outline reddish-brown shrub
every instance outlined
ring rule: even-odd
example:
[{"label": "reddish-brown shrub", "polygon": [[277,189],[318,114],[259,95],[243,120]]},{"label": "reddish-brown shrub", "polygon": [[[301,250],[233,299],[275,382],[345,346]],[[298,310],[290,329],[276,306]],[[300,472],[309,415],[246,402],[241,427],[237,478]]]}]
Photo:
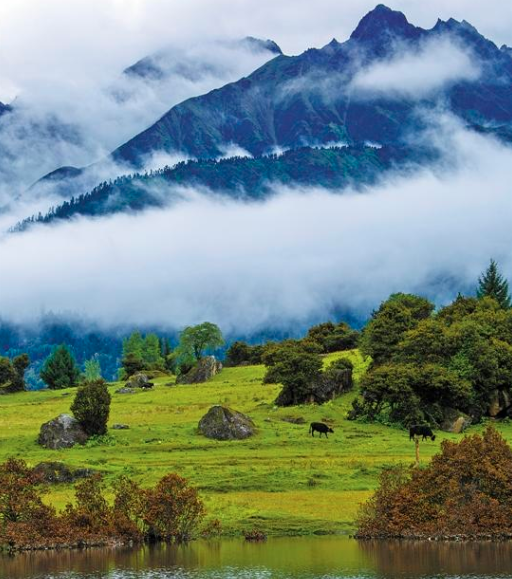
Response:
[{"label": "reddish-brown shrub", "polygon": [[375,494],[361,509],[358,521],[358,536],[382,538],[389,537],[423,537],[427,536],[450,537],[461,535],[468,537],[502,537],[512,535],[512,450],[498,432],[490,426],[482,435],[468,436],[458,443],[443,441],[440,454],[436,455],[426,469],[408,469],[399,467],[382,472],[379,487]]},{"label": "reddish-brown shrub", "polygon": [[171,541],[185,541],[190,539],[205,515],[204,506],[198,495],[197,490],[188,486],[187,480],[175,474],[168,474],[160,480],[156,487],[146,491],[146,506],[143,519],[146,527],[148,537],[152,540]]},{"label": "reddish-brown shrub", "polygon": [[[154,540],[188,540],[195,533],[205,514],[204,506],[195,489],[189,487],[186,480],[175,474],[166,475],[154,489],[142,490],[137,483],[123,476],[114,483],[114,500],[111,506],[105,497],[105,485],[99,474],[77,483],[75,490],[75,503],[67,505],[62,515],[57,515],[53,508],[44,504],[41,497],[44,489],[39,476],[21,460],[10,459],[0,466],[0,549],[16,550],[86,545],[100,545],[115,542]],[[213,524],[211,530],[219,530],[219,525]]]}]

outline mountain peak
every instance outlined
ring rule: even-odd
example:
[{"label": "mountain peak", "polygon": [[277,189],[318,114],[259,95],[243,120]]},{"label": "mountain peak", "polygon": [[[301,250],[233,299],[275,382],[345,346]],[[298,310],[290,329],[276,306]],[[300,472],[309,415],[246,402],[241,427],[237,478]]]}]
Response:
[{"label": "mountain peak", "polygon": [[351,36],[351,39],[366,41],[371,41],[382,38],[384,36],[396,36],[408,38],[417,37],[421,30],[410,24],[405,16],[402,12],[393,10],[383,4],[379,4],[374,9],[364,16]]},{"label": "mountain peak", "polygon": [[250,36],[246,36],[248,37],[243,38],[241,42],[247,46],[256,50],[260,50],[261,51],[265,50],[270,52],[276,55],[282,55],[283,53],[281,49],[277,43],[273,40],[267,39],[266,40]]}]

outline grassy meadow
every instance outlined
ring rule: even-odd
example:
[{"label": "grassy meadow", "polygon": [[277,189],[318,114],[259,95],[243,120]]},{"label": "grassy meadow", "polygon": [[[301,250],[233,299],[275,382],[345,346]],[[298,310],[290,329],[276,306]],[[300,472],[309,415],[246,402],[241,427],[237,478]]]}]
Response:
[{"label": "grassy meadow", "polygon": [[[68,412],[75,390],[29,392],[3,396],[0,400],[0,460],[13,456],[25,459],[32,465],[44,460],[62,461],[72,468],[89,467],[102,473],[108,481],[121,474],[126,474],[146,485],[153,484],[166,473],[174,471],[185,477],[198,488],[207,506],[209,518],[219,518],[226,533],[233,534],[245,529],[259,528],[270,534],[302,534],[352,531],[358,506],[370,496],[383,466],[399,462],[413,463],[414,447],[404,430],[381,425],[347,421],[346,414],[356,393],[352,392],[322,406],[307,405],[290,408],[276,408],[273,403],[280,389],[279,385],[262,385],[263,365],[225,369],[206,384],[175,386],[172,378],[158,378],[154,390],[118,395],[119,382],[111,385],[112,401],[110,424],[123,423],[130,426],[130,430],[111,430],[104,444],[89,442],[86,446],[58,451],[44,449],[35,444],[40,425],[63,412]],[[212,441],[198,434],[197,423],[213,404],[223,404],[250,415],[258,429],[257,436],[243,441]],[[49,488],[46,500],[61,508],[74,496],[71,485],[56,485]],[[327,421],[336,431],[328,440],[309,437],[308,428],[311,421]],[[421,444],[422,461],[428,461],[444,438],[457,439],[456,435],[440,433],[435,442]],[[340,356],[349,356],[356,366],[356,381],[365,369],[365,364],[358,351],[325,356],[325,364]],[[512,441],[512,425],[507,421],[498,425],[507,440]],[[302,418],[305,424],[293,423]]]}]

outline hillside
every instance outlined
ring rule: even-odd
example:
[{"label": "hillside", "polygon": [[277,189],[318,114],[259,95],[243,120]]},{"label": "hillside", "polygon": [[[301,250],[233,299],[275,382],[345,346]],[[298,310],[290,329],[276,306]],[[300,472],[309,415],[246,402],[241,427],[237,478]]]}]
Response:
[{"label": "hillside", "polygon": [[279,186],[301,187],[322,187],[341,190],[350,186],[359,189],[373,183],[391,169],[411,170],[421,161],[433,161],[435,154],[420,147],[413,148],[352,146],[348,147],[311,148],[304,147],[277,155],[255,157],[237,157],[220,160],[209,160],[182,162],[175,166],[148,173],[121,177],[111,182],[105,182],[86,194],[77,196],[52,209],[45,215],[30,217],[13,227],[13,231],[21,231],[36,223],[48,223],[58,219],[67,219],[79,215],[99,216],[166,206],[179,199],[183,194],[183,188],[192,187],[240,199],[262,199],[274,193]]},{"label": "hillside", "polygon": [[[280,386],[260,384],[265,370],[262,366],[226,368],[205,385],[169,387],[169,378],[158,379],[154,390],[130,395],[117,394],[118,383],[110,386],[113,398],[110,424],[123,423],[130,425],[130,430],[110,430],[107,444],[82,447],[61,451],[43,450],[35,442],[40,424],[70,409],[73,390],[34,392],[3,396],[0,412],[0,461],[11,455],[21,457],[33,465],[44,460],[59,460],[73,467],[90,467],[103,473],[109,481],[123,472],[147,485],[153,484],[168,471],[177,471],[198,487],[206,502],[210,517],[219,517],[227,534],[258,527],[275,534],[298,534],[352,531],[354,518],[359,503],[367,498],[376,486],[379,473],[383,466],[399,462],[412,463],[415,449],[405,431],[380,425],[346,421],[345,417],[355,391],[323,406],[304,406],[278,409],[272,405]],[[212,404],[224,404],[251,415],[259,431],[255,438],[234,442],[216,442],[197,435],[197,422]],[[309,421],[329,421],[336,432],[327,439],[312,439],[307,433]],[[50,487],[47,499],[61,508],[73,494],[68,484]],[[446,438],[456,440],[458,436],[440,433],[435,442],[421,445],[422,459],[426,460],[438,451],[440,441]],[[356,364],[356,380],[366,366],[357,350],[348,354]],[[506,420],[498,426],[508,440],[512,441],[512,427]],[[344,354],[328,355],[325,364]],[[293,423],[302,418],[305,424]]]}]

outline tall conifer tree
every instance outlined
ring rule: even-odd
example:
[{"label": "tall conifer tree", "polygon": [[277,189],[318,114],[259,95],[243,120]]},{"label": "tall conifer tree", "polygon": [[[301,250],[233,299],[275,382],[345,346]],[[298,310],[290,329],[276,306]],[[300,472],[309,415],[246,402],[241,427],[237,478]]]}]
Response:
[{"label": "tall conifer tree", "polygon": [[508,282],[499,271],[498,266],[495,260],[491,259],[490,264],[486,271],[481,275],[478,281],[477,296],[480,299],[486,297],[490,297],[497,301],[503,309],[507,309],[511,307],[511,297],[509,291],[509,286]]}]

